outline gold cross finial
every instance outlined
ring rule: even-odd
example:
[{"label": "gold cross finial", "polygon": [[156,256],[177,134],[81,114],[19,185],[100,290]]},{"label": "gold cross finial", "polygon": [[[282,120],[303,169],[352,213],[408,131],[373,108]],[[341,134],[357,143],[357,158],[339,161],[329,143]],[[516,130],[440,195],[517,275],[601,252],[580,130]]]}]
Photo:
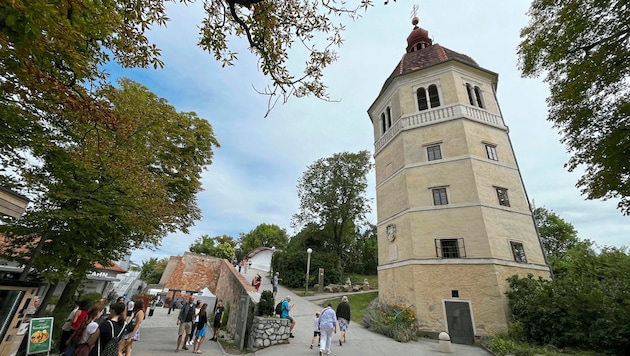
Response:
[{"label": "gold cross finial", "polygon": [[416,4],[412,6],[411,16],[412,18],[417,17],[417,13],[419,9],[419,5]]}]

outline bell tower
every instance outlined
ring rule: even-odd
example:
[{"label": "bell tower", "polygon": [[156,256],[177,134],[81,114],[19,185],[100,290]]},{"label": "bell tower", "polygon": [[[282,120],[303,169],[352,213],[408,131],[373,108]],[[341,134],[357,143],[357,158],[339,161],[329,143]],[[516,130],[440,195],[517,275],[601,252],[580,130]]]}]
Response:
[{"label": "bell tower", "polygon": [[368,111],[374,130],[374,151],[377,201],[379,297],[382,301],[412,305],[420,327],[449,332],[454,343],[474,343],[475,337],[507,330],[507,278],[513,275],[550,277],[550,271],[543,253],[517,163],[496,96],[498,74],[481,67],[470,57],[433,43],[427,30],[418,27],[418,18],[413,18],[414,27],[407,39],[406,52],[385,82],[378,96]]}]

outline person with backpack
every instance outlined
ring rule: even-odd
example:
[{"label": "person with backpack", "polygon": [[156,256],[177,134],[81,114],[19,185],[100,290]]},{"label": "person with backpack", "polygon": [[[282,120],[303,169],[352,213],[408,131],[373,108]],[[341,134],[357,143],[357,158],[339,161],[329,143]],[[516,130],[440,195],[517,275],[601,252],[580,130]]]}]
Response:
[{"label": "person with backpack", "polygon": [[284,319],[288,319],[290,322],[290,332],[289,337],[294,339],[294,334],[293,336],[292,331],[294,328],[296,323],[294,319],[289,314],[292,309],[294,306],[294,304],[290,304],[291,300],[291,296],[287,296],[283,301],[282,304],[282,308],[281,312],[280,317]]},{"label": "person with backpack", "polygon": [[97,346],[91,349],[90,356],[119,356],[119,344],[124,328],[126,312],[126,305],[122,302],[117,302],[110,305],[110,314],[107,320],[101,322],[96,331],[90,338],[89,343],[96,344],[97,342]]}]

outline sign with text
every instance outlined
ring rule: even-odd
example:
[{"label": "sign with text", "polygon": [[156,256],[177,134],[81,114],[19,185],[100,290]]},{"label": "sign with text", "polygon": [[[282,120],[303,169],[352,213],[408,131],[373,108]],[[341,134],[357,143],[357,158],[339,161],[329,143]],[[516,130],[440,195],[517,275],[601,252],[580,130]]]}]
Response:
[{"label": "sign with text", "polygon": [[53,333],[53,317],[47,317],[43,318],[34,318],[30,320],[29,329],[27,349],[27,355],[45,352],[49,352],[51,349],[51,340]]}]

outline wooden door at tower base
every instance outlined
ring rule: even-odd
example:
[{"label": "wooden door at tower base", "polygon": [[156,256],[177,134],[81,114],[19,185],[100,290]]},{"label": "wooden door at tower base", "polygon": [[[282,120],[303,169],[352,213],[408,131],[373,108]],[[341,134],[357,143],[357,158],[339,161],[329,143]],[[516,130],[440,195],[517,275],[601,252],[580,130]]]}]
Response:
[{"label": "wooden door at tower base", "polygon": [[465,301],[444,301],[445,312],[448,330],[451,340],[451,342],[459,344],[469,344],[471,345],[475,343],[474,332],[470,303]]}]

